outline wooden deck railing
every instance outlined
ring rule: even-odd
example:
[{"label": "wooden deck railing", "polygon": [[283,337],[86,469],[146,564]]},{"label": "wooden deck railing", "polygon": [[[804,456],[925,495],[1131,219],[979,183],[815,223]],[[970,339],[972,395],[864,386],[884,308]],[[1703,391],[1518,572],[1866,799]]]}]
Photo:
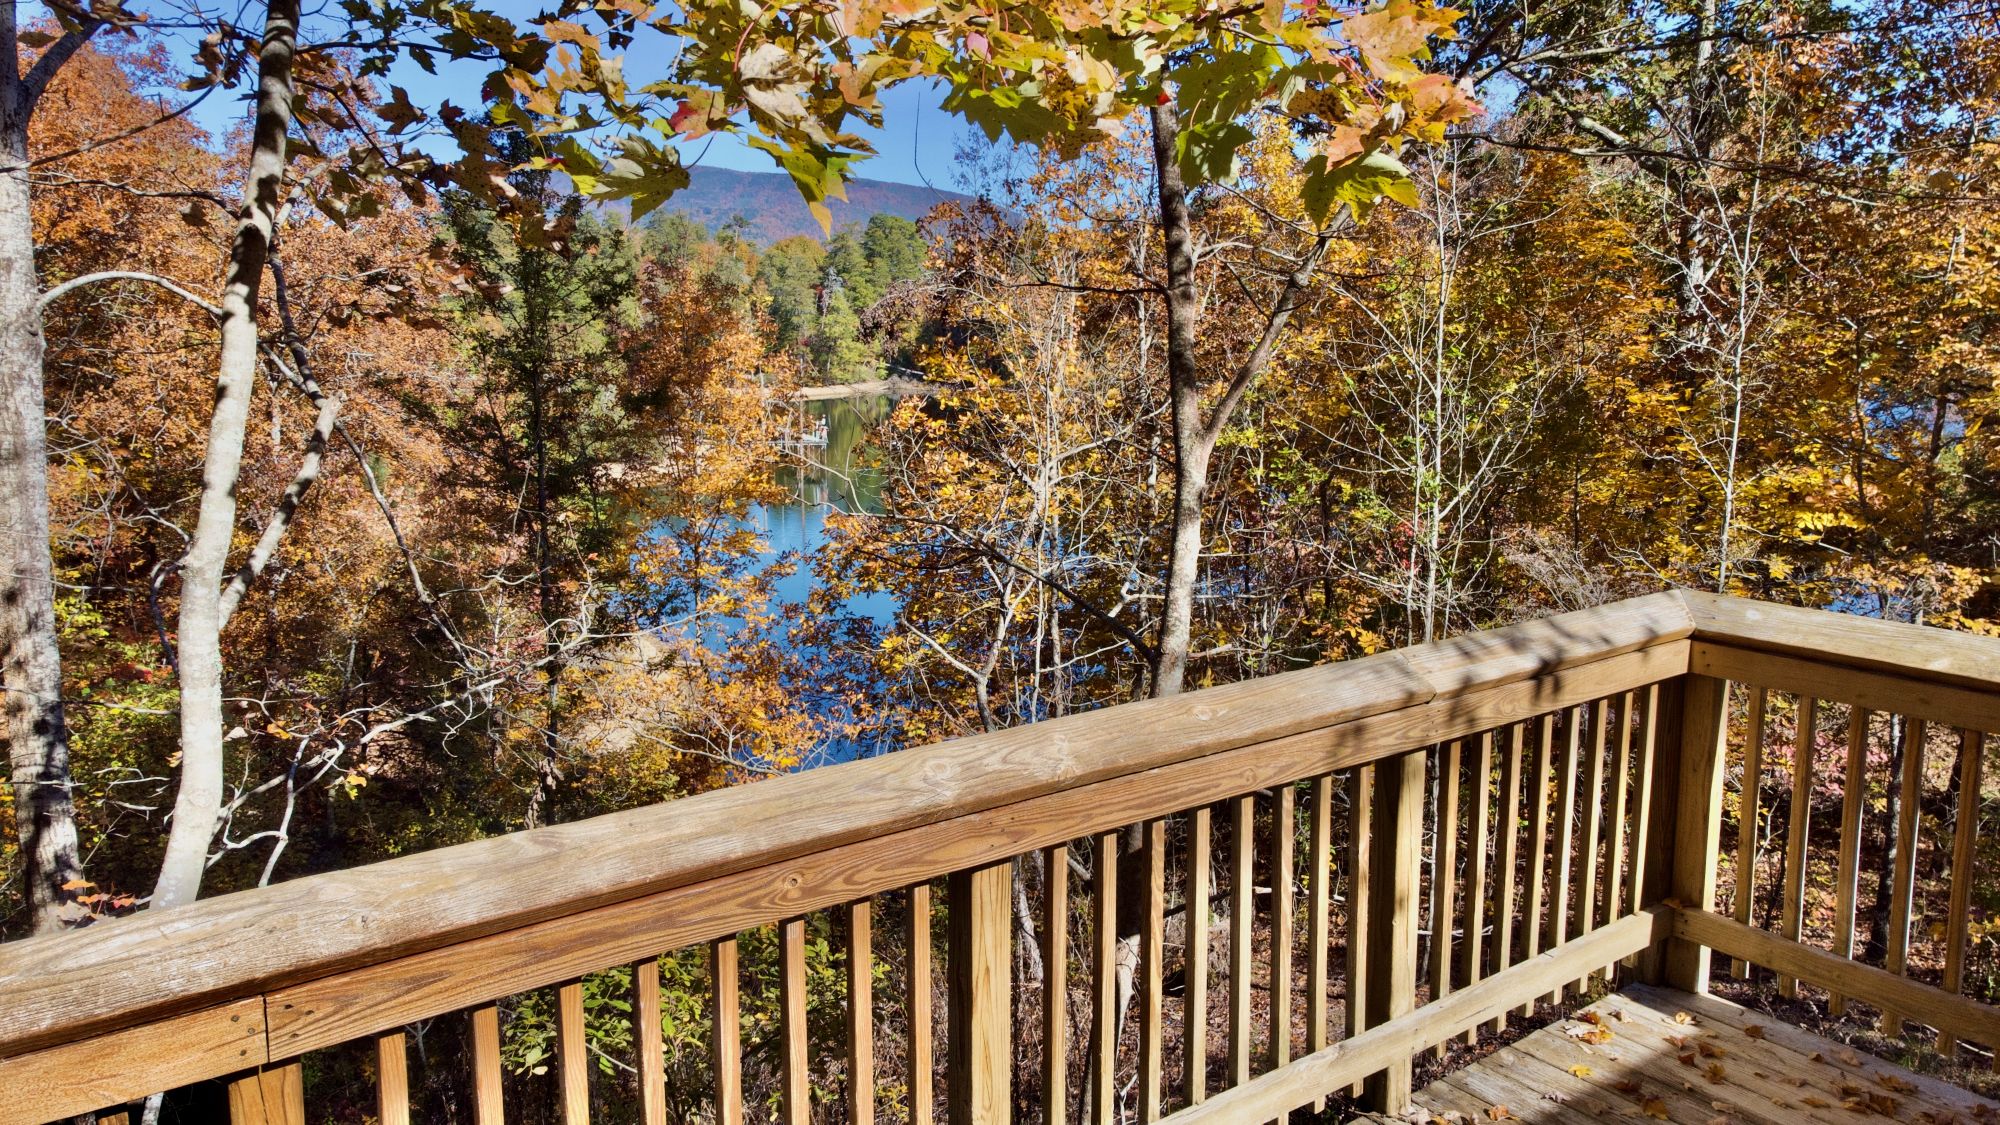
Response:
[{"label": "wooden deck railing", "polygon": [[[0,947],[0,1125],[106,1110],[154,1092],[223,1078],[234,1123],[304,1122],[309,1060],[362,1044],[383,1125],[408,1122],[409,1026],[441,1018],[466,1020],[466,1090],[480,1125],[505,1120],[500,1002],[553,987],[554,1115],[572,1125],[589,1119],[594,1066],[586,1048],[585,977],[629,971],[633,1100],[643,1121],[746,1119],[741,990],[752,954],[772,958],[777,1008],[776,1119],[953,1121],[1272,1120],[1357,1085],[1382,1109],[1408,1101],[1414,1055],[1615,973],[1703,988],[1710,948],[1879,1009],[1988,1049],[2000,1044],[2000,1011],[1960,995],[1982,739],[2000,726],[2000,641],[1698,594],[1669,593],[1325,667],[1062,719],[347,870]],[[1851,731],[1832,924],[1824,936],[1806,918],[1810,800],[1787,827],[1780,908],[1755,927],[1753,861],[1730,913],[1718,908],[1726,775],[1747,759],[1748,792],[1791,805],[1764,765],[1767,724],[1810,746],[1840,713]],[[1939,725],[1960,729],[1946,968],[1935,985],[1906,976],[1929,735]],[[1902,748],[1898,856],[1883,965],[1853,960],[1860,814],[1856,811],[1873,712]],[[664,1079],[659,957],[704,946],[709,1088],[693,1099]],[[837,1022],[809,1012],[809,917],[832,915],[842,979]],[[933,920],[945,918],[943,1011],[934,1011]],[[814,1060],[831,1054],[839,1088],[814,1088]],[[1792,784],[1810,793],[1814,756],[1793,757]],[[1739,854],[1771,854],[1752,815]],[[1072,928],[1072,892],[1088,898],[1087,924]],[[739,943],[772,926],[769,950]],[[1033,944],[1040,983],[1019,969]]]}]

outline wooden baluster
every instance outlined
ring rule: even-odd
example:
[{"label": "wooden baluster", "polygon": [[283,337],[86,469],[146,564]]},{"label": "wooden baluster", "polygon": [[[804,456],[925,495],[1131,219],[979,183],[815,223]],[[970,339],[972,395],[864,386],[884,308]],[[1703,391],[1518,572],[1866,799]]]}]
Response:
[{"label": "wooden baluster", "polygon": [[[932,890],[929,883],[919,883],[909,887],[906,923],[907,968],[906,981],[907,997],[910,1118],[913,1125],[929,1125],[934,1119],[934,1052],[933,1023]],[[1060,889],[1066,892],[1067,848],[1058,847],[1048,850],[1054,863],[1058,852],[1064,866]],[[1062,980],[1067,956],[1054,960],[1057,982]],[[1058,919],[1066,917],[1066,893],[1063,910],[1055,915]],[[1059,1005],[1055,1018],[1059,1022],[1063,1016]],[[1059,1125],[1053,1118],[1049,1125]],[[1066,931],[1059,940],[1066,940]]]},{"label": "wooden baluster", "polygon": [[[1371,912],[1370,882],[1373,857],[1371,848],[1375,767],[1371,764],[1354,768],[1349,777],[1349,876],[1347,932],[1345,1038],[1352,1038],[1367,1028],[1367,994],[1370,959],[1368,949],[1367,920]],[[1358,1096],[1364,1091],[1363,1083],[1356,1081],[1351,1092]]]},{"label": "wooden baluster", "polygon": [[[1381,1026],[1414,1010],[1418,967],[1417,937],[1421,839],[1426,755],[1422,750],[1405,752],[1376,766],[1374,828],[1378,838],[1372,853],[1374,902],[1368,916],[1367,936],[1372,953],[1367,988],[1368,1026]],[[1365,1104],[1371,1111],[1400,1116],[1411,1102],[1413,1061],[1406,1057],[1366,1079]]]},{"label": "wooden baluster", "polygon": [[1183,1013],[1184,1045],[1184,1075],[1188,1105],[1198,1104],[1206,1099],[1209,961],[1212,816],[1209,807],[1194,809],[1189,820],[1186,886],[1184,894],[1186,923],[1185,986]]},{"label": "wooden baluster", "polygon": [[[1664,798],[1659,788],[1665,766],[1660,755],[1660,720],[1663,704],[1677,703],[1678,685],[1667,688],[1655,684],[1639,693],[1639,743],[1631,817],[1630,867],[1627,896],[1631,911],[1637,912],[1666,896],[1667,868],[1671,845],[1671,833],[1658,830],[1659,806]],[[1626,961],[1636,968],[1640,980],[1657,981],[1664,975],[1664,946],[1656,946]]]},{"label": "wooden baluster", "polygon": [[1139,1121],[1154,1122],[1162,1116],[1162,1080],[1164,1049],[1162,1018],[1165,890],[1166,823],[1157,818],[1144,825],[1142,864],[1145,876],[1140,942],[1140,1020]]},{"label": "wooden baluster", "polygon": [[[1754,686],[1750,691],[1751,696],[1744,747],[1744,768],[1739,807],[1734,908],[1736,920],[1745,925],[1753,925],[1753,920],[1763,764],[1763,746],[1768,700],[1768,690]],[[1738,979],[1749,979],[1751,967],[1747,961],[1734,959],[1731,973]]]},{"label": "wooden baluster", "polygon": [[[1431,879],[1430,999],[1434,1002],[1451,992],[1451,959],[1453,922],[1456,912],[1454,893],[1457,883],[1457,850],[1462,742],[1455,740],[1439,748],[1437,819]],[[1444,1055],[1448,1045],[1441,1042],[1436,1049],[1440,1058]]]},{"label": "wooden baluster", "polygon": [[811,1116],[806,963],[805,954],[807,923],[804,917],[794,917],[780,922],[780,978],[781,1094],[780,1118],[784,1125],[809,1125]]},{"label": "wooden baluster", "polygon": [[[1590,714],[1590,746],[1586,787],[1588,802],[1585,808],[1585,844],[1582,856],[1582,877],[1577,896],[1578,935],[1591,933],[1597,926],[1599,864],[1603,840],[1603,808],[1605,800],[1605,777],[1609,714],[1609,700],[1601,699],[1593,704]],[[1587,992],[1592,984],[1587,974],[1576,983],[1578,991]]]},{"label": "wooden baluster", "polygon": [[[1804,912],[1804,892],[1812,792],[1814,787],[1813,749],[1816,738],[1816,700],[1809,695],[1798,698],[1792,782],[1780,923],[1782,936],[1796,943],[1801,938]],[[1779,992],[1783,997],[1792,998],[1797,996],[1796,978],[1781,974],[1778,979]]]},{"label": "wooden baluster", "polygon": [[848,1120],[865,1125],[874,1121],[873,980],[872,923],[872,900],[865,899],[847,906],[848,966],[847,1024]]},{"label": "wooden baluster", "polygon": [[579,980],[566,983],[558,987],[557,1022],[557,1063],[562,1118],[565,1125],[587,1125],[589,1114],[588,1072],[589,1066],[585,1021],[583,983]]},{"label": "wooden baluster", "polygon": [[[1560,947],[1568,941],[1569,933],[1570,892],[1575,856],[1576,785],[1581,746],[1581,709],[1572,709],[1563,713],[1564,738],[1557,780],[1559,818],[1553,860],[1553,882],[1550,907],[1550,949]],[[1561,1003],[1565,989],[1559,987],[1546,996],[1549,1004]]]},{"label": "wooden baluster", "polygon": [[[407,1044],[405,1032],[395,1031],[376,1036],[378,1125],[409,1125]],[[100,1117],[99,1125],[111,1125],[107,1119]]]},{"label": "wooden baluster", "polygon": [[[1692,910],[1713,911],[1716,897],[1716,857],[1719,846],[1722,772],[1727,731],[1727,681],[1711,677],[1691,674],[1682,681],[1678,728],[1671,739],[1664,739],[1658,756],[1663,765],[1671,764],[1674,819],[1670,836],[1667,895]],[[1707,993],[1710,956],[1708,948],[1677,938],[1668,942],[1662,967],[1666,984],[1690,993]]]},{"label": "wooden baluster", "polygon": [[[1974,883],[1974,865],[1982,781],[1982,734],[1961,728],[1958,763],[1959,795],[1950,881],[1950,902],[1947,918],[1947,955],[1941,987],[1955,995],[1961,992],[1968,930],[1971,889]],[[1957,1044],[1952,1036],[1941,1032],[1938,1041],[1938,1051],[1949,1057],[1957,1054]]]},{"label": "wooden baluster", "polygon": [[1247,1084],[1251,1073],[1251,970],[1254,918],[1254,796],[1246,795],[1231,800],[1231,873],[1229,950],[1230,970],[1228,1070],[1231,1087]]},{"label": "wooden baluster", "polygon": [[[1545,714],[1536,719],[1535,745],[1527,794],[1530,824],[1530,860],[1527,874],[1526,909],[1522,922],[1524,933],[1524,959],[1531,960],[1540,954],[1544,937],[1547,853],[1547,837],[1550,819],[1549,791],[1553,766],[1554,736],[1554,716]],[[1534,1014],[1535,1002],[1531,999],[1518,1009],[1524,1018]]]},{"label": "wooden baluster", "polygon": [[[1630,846],[1628,835],[1628,810],[1633,762],[1633,730],[1637,716],[1637,701],[1634,693],[1627,691],[1621,696],[1615,709],[1615,726],[1618,737],[1607,824],[1609,829],[1606,872],[1601,889],[1603,901],[1601,916],[1606,924],[1624,917],[1630,905],[1626,900],[1624,884],[1627,850]],[[1607,983],[1611,982],[1615,969],[1613,964],[1604,970]]]},{"label": "wooden baluster", "polygon": [[1118,1050],[1116,964],[1118,943],[1116,905],[1118,894],[1120,832],[1109,832],[1096,837],[1093,896],[1093,1020],[1090,1047],[1090,1120],[1098,1125],[1108,1125],[1115,1120],[1116,1068]]},{"label": "wooden baluster", "polygon": [[[1891,913],[1885,969],[1898,975],[1905,974],[1915,887],[1916,853],[1920,820],[1926,723],[1920,719],[1905,716],[1902,769],[1892,884]],[[1879,1023],[1882,1034],[1893,1038],[1901,1035],[1903,1019],[1901,1014],[1884,1010]]]},{"label": "wooden baluster", "polygon": [[743,1117],[739,947],[735,936],[714,939],[710,945],[712,1026],[710,1047],[715,1090],[717,1125],[742,1125]]},{"label": "wooden baluster", "polygon": [[127,1110],[118,1110],[101,1112],[96,1116],[97,1125],[130,1125],[130,1116]]},{"label": "wooden baluster", "polygon": [[1270,878],[1272,882],[1270,926],[1270,962],[1267,1060],[1270,1071],[1281,1068],[1290,1062],[1293,989],[1293,937],[1295,930],[1294,874],[1296,791],[1292,784],[1279,785],[1274,792]]},{"label": "wooden baluster", "polygon": [[[1467,985],[1477,983],[1483,976],[1485,944],[1484,933],[1488,894],[1488,852],[1490,844],[1491,795],[1494,752],[1494,734],[1489,731],[1477,735],[1477,752],[1471,781],[1474,797],[1470,828],[1469,873],[1466,889],[1466,913],[1463,973]],[[1476,1044],[1479,1030],[1475,1027],[1465,1034],[1468,1045]]]},{"label": "wooden baluster", "polygon": [[[1496,821],[1497,847],[1496,864],[1500,885],[1495,908],[1496,929],[1493,953],[1493,967],[1496,972],[1514,964],[1514,934],[1517,905],[1517,871],[1519,859],[1520,807],[1522,796],[1522,756],[1523,726],[1515,724],[1507,730],[1505,751],[1501,758],[1501,801]],[[1504,1012],[1493,1021],[1492,1028],[1496,1034],[1506,1027],[1507,1017]]]},{"label": "wooden baluster", "polygon": [[[1859,858],[1863,807],[1866,781],[1866,756],[1869,712],[1857,705],[1850,707],[1848,723],[1848,745],[1841,819],[1839,854],[1836,878],[1833,952],[1850,959],[1854,956],[1855,920],[1858,897]],[[1845,1014],[1847,1003],[1845,995],[1835,992],[1828,996],[1829,1015],[1838,1016]]]},{"label": "wooden baluster", "polygon": [[[1308,1051],[1316,1053],[1331,1044],[1328,1020],[1328,984],[1331,894],[1330,885],[1333,874],[1331,844],[1332,776],[1323,775],[1313,779],[1308,800],[1308,898],[1307,995]],[[1322,1097],[1313,1103],[1313,1113],[1323,1112],[1325,1101]]]},{"label": "wooden baluster", "polygon": [[638,1082],[641,1099],[641,1119],[645,1125],[666,1125],[665,1072],[659,963],[657,958],[648,958],[634,965],[634,1021],[638,1052]]},{"label": "wooden baluster", "polygon": [[[954,873],[950,879],[949,1011],[949,1120],[952,1125],[1008,1125],[1011,1119],[1012,999],[1011,960],[1013,863],[1004,861],[982,868]],[[1116,867],[1115,833],[1111,851],[1098,853],[1099,866]]]},{"label": "wooden baluster", "polygon": [[232,1080],[228,1086],[228,1101],[231,1125],[305,1125],[302,1066],[296,1061],[249,1073]]},{"label": "wooden baluster", "polygon": [[1043,880],[1045,904],[1041,933],[1041,951],[1044,968],[1043,1018],[1043,1108],[1045,1125],[1064,1125],[1068,1107],[1068,980],[1069,848],[1059,843],[1044,850]]},{"label": "wooden baluster", "polygon": [[486,1005],[472,1010],[470,1017],[471,1028],[474,1107],[476,1125],[504,1125],[502,1073],[499,1013],[496,1005]]}]

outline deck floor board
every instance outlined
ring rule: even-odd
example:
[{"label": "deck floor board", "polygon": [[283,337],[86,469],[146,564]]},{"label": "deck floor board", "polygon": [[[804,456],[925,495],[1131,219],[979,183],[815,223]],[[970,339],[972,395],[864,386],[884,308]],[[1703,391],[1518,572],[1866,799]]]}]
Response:
[{"label": "deck floor board", "polygon": [[[1415,1095],[1416,1106],[1434,1122],[1514,1120],[1542,1125],[1580,1125],[1585,1122],[1660,1120],[1691,1125],[1842,1125],[1870,1118],[1934,1124],[2000,1122],[2000,1104],[1928,1076],[1917,1074],[1718,998],[1632,985],[1438,1080]],[[1372,1115],[1354,1120],[1371,1123],[1395,1120]]]}]

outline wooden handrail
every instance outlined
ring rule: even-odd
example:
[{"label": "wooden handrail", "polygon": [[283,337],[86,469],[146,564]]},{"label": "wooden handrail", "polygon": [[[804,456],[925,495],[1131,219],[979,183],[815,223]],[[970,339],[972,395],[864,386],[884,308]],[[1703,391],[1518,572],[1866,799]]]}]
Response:
[{"label": "wooden handrail", "polygon": [[0,946],[0,1058],[190,1011],[751,870],[1236,749],[1426,705],[1436,698],[1500,686],[1688,637],[1693,627],[1677,595],[1663,593],[1397,652],[1088,713],[758,782],[662,804],[416,854]]},{"label": "wooden handrail", "polygon": [[1751,659],[1773,675],[1800,661],[1845,670],[1861,690],[1903,692],[1920,683],[1948,721],[2000,716],[2000,641],[1688,592],[1669,592],[1333,665],[1099,711],[778,778],[659,805],[433,851],[100,924],[83,931],[0,944],[0,1080],[59,1084],[49,1103],[87,1109],[152,1089],[251,1069],[429,1017],[928,880],[987,868],[1039,848],[1400,754],[1685,676],[1732,678],[1713,662]]}]

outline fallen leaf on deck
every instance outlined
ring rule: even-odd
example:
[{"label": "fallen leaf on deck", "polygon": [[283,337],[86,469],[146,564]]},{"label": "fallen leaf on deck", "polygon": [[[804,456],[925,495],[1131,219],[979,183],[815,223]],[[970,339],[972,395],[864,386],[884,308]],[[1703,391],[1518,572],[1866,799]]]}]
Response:
[{"label": "fallen leaf on deck", "polygon": [[1745,1026],[1742,1030],[1743,1034],[1749,1038],[1761,1040],[1765,1038],[1765,1028],[1761,1025],[1751,1024]]},{"label": "fallen leaf on deck", "polygon": [[1588,1065],[1576,1064],[1568,1068],[1570,1074],[1576,1077],[1581,1078],[1589,1077],[1592,1073],[1592,1069]]}]

